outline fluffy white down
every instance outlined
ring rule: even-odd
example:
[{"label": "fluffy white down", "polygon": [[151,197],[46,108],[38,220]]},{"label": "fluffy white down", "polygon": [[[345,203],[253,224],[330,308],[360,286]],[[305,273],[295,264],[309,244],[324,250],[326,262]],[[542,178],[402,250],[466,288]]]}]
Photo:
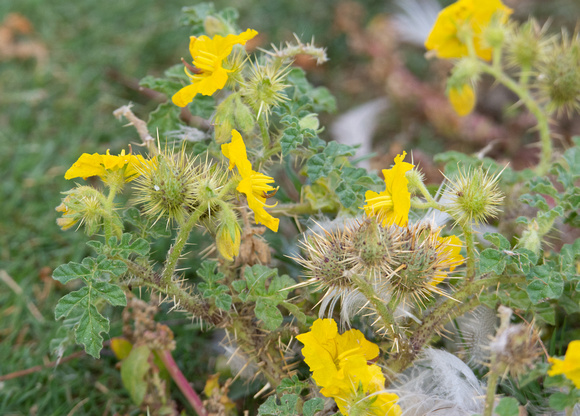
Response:
[{"label": "fluffy white down", "polygon": [[479,381],[470,368],[456,356],[443,350],[427,349],[423,353],[423,357],[416,362],[414,366],[398,378],[390,391],[398,394],[400,398],[399,403],[405,416],[443,415],[448,416],[470,416],[475,413],[482,413],[484,408],[485,385]]}]

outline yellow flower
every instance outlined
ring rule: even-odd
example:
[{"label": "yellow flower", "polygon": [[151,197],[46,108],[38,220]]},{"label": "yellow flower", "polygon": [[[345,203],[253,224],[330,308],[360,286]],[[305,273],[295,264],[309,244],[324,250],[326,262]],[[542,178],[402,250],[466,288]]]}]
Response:
[{"label": "yellow flower", "polygon": [[140,167],[149,165],[152,161],[147,161],[140,155],[125,154],[125,149],[121,154],[117,156],[109,154],[109,149],[106,154],[102,155],[97,153],[91,155],[86,153],[82,154],[79,158],[65,174],[65,179],[71,179],[79,177],[85,179],[92,176],[99,176],[104,180],[109,173],[123,170],[123,176],[126,182],[133,180],[140,174],[138,170]]},{"label": "yellow flower", "polygon": [[318,319],[313,324],[310,332],[296,336],[298,340],[304,344],[302,351],[306,362],[313,373],[313,378],[317,384],[325,388],[334,384],[339,379],[344,380],[344,368],[347,363],[351,367],[362,369],[367,366],[367,361],[375,359],[379,353],[378,346],[366,340],[360,331],[353,329],[339,336],[336,322],[331,319]]},{"label": "yellow flower", "polygon": [[491,60],[492,52],[490,48],[486,47],[480,39],[480,35],[490,23],[493,17],[497,13],[502,24],[506,22],[512,11],[499,0],[459,0],[440,12],[432,30],[425,43],[425,47],[429,50],[435,50],[439,58],[461,58],[469,55],[467,43],[471,36],[475,52],[479,57],[485,60]]},{"label": "yellow flower", "polygon": [[401,414],[401,408],[395,405],[398,395],[387,393],[377,393],[384,389],[385,378],[379,366],[375,365],[369,365],[368,362],[377,358],[379,354],[378,346],[366,340],[360,331],[352,329],[342,334],[338,334],[337,323],[331,319],[318,319],[313,324],[310,332],[296,336],[298,340],[304,344],[302,353],[312,372],[312,376],[316,383],[322,387],[321,392],[324,396],[334,398],[340,410],[343,415],[382,415],[397,416]]},{"label": "yellow flower", "polygon": [[279,225],[279,219],[272,217],[265,209],[265,207],[272,207],[276,205],[267,205],[266,201],[269,196],[268,193],[277,189],[269,184],[274,183],[274,179],[259,172],[254,171],[248,159],[245,145],[239,132],[232,129],[232,142],[221,146],[222,152],[229,160],[229,170],[237,166],[238,171],[242,178],[236,189],[240,192],[245,194],[247,199],[248,205],[254,213],[256,223],[264,225],[276,233]]},{"label": "yellow flower", "polygon": [[452,87],[449,89],[448,96],[451,103],[454,109],[459,116],[465,116],[471,113],[475,105],[476,101],[476,97],[473,88],[468,84],[464,84],[459,87]]},{"label": "yellow flower", "polygon": [[256,36],[258,32],[252,29],[249,29],[238,35],[231,34],[224,37],[217,35],[212,38],[204,35],[198,37],[190,36],[190,52],[192,56],[194,67],[190,69],[195,73],[190,73],[186,66],[185,71],[192,83],[178,91],[172,98],[173,103],[180,107],[186,107],[198,93],[209,96],[213,94],[216,90],[223,88],[227,81],[230,70],[223,68],[223,60],[228,57],[232,51],[234,45],[238,44],[245,45],[246,42]]},{"label": "yellow flower", "polygon": [[576,388],[580,389],[580,340],[570,342],[570,343],[566,352],[564,360],[549,357],[548,360],[552,365],[551,369],[548,371],[548,375],[551,376],[562,374],[574,383]]},{"label": "yellow flower", "polygon": [[362,207],[368,217],[374,216],[381,222],[383,226],[394,224],[401,226],[405,226],[408,221],[408,215],[410,208],[410,193],[408,189],[408,180],[404,174],[415,166],[402,160],[406,157],[406,151],[394,158],[395,164],[392,169],[384,169],[383,172],[386,188],[384,192],[378,193],[370,190],[366,192],[365,197],[366,206]]}]

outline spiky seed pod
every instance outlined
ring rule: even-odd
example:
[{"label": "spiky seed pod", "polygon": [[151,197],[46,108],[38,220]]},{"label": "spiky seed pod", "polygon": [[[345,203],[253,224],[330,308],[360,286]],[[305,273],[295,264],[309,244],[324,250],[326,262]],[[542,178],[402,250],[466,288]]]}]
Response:
[{"label": "spiky seed pod", "polygon": [[499,313],[502,320],[502,323],[496,335],[490,343],[489,347],[492,355],[494,355],[496,363],[513,377],[517,378],[528,371],[532,368],[543,351],[540,345],[540,337],[538,332],[535,328],[533,322],[529,324],[510,324],[509,321],[511,317],[512,311],[504,306],[500,306]]},{"label": "spiky seed pod", "polygon": [[[85,226],[85,231],[89,236],[97,233],[103,221],[105,196],[97,190],[89,186],[79,186],[64,193],[66,196],[60,205],[55,208],[55,210],[62,213],[62,217],[57,219],[57,223],[64,231],[76,224]],[[119,221],[114,221],[114,225],[118,225]]]},{"label": "spiky seed pod", "polygon": [[156,162],[149,168],[144,167],[139,170],[141,174],[135,181],[136,202],[144,205],[144,214],[156,220],[166,216],[168,221],[175,220],[179,223],[184,221],[190,211],[198,205],[197,197],[199,184],[200,171],[185,152],[185,148],[183,146],[180,151],[166,150],[156,157]]},{"label": "spiky seed pod", "polygon": [[348,256],[353,267],[353,272],[363,276],[367,276],[374,280],[378,279],[382,276],[389,275],[392,271],[391,265],[392,261],[391,253],[397,249],[393,246],[397,243],[393,239],[394,235],[389,232],[390,228],[385,228],[381,226],[373,219],[366,219],[366,220],[351,227],[346,228],[346,232],[350,237],[346,239],[347,244]]},{"label": "spiky seed pod", "polygon": [[288,85],[285,80],[289,72],[289,66],[283,66],[280,62],[276,63],[271,61],[264,64],[254,60],[250,66],[250,73],[241,91],[241,93],[247,103],[252,106],[258,117],[264,116],[267,120],[272,108],[289,99],[284,92]]},{"label": "spiky seed pod", "polygon": [[451,198],[449,205],[449,214],[454,218],[455,222],[464,225],[472,223],[478,224],[486,221],[490,218],[496,218],[500,211],[499,206],[503,200],[504,196],[498,187],[498,183],[501,172],[495,176],[489,174],[489,170],[484,171],[482,167],[477,168],[468,168],[467,170],[460,168],[456,176],[451,179],[446,177],[449,183],[449,194]]},{"label": "spiky seed pod", "polygon": [[228,174],[227,169],[219,165],[211,164],[206,162],[198,166],[199,173],[197,181],[197,185],[194,191],[194,195],[198,205],[206,207],[206,213],[200,218],[211,232],[214,232],[214,214],[221,209],[221,204],[230,202],[232,198],[232,194],[222,195],[219,193],[226,184],[228,180]]},{"label": "spiky seed pod", "polygon": [[514,22],[510,24],[507,36],[506,49],[506,60],[509,66],[518,67],[524,70],[529,70],[535,67],[538,62],[544,60],[547,53],[551,46],[555,37],[547,35],[548,23],[541,27],[535,19],[530,19],[528,22],[521,24]]},{"label": "spiky seed pod", "polygon": [[448,274],[463,262],[464,258],[457,253],[460,249],[459,240],[455,237],[440,238],[440,229],[434,229],[428,224],[417,224],[403,229],[394,227],[390,229],[392,239],[398,242],[396,251],[392,252],[391,268],[393,272],[382,277],[378,293],[385,292],[398,299],[403,306],[411,305],[423,307],[425,301],[430,299],[435,294],[446,296],[450,296],[441,290],[437,285],[447,278]]},{"label": "spiky seed pod", "polygon": [[569,115],[580,110],[580,38],[578,33],[575,33],[570,37],[567,32],[563,31],[560,44],[556,44],[546,53],[545,57],[538,65],[539,74],[536,78],[536,83],[541,99],[547,102],[546,107],[550,113],[555,112],[558,114],[565,113]]}]

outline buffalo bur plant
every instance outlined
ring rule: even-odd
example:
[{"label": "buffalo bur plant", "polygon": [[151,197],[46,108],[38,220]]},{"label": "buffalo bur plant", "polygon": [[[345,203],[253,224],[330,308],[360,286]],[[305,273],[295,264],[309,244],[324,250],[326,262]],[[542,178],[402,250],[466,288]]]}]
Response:
[{"label": "buffalo bur plant", "polygon": [[[229,381],[210,376],[203,393],[194,391],[172,356],[176,353],[172,330],[154,320],[154,310],[158,300],[211,328],[225,328],[230,351],[244,362],[239,378],[250,370],[260,387],[258,415],[428,415],[446,406],[457,414],[510,415],[556,411],[571,413],[580,399],[580,340],[556,347],[552,335],[565,330],[562,318],[580,313],[580,239],[560,247],[546,241],[550,233],[563,223],[572,230],[580,225],[580,136],[568,148],[555,150],[552,116],[578,112],[580,93],[580,39],[577,32],[555,34],[532,19],[523,23],[511,19],[512,10],[500,1],[459,0],[441,11],[425,43],[428,57],[452,61],[446,92],[453,109],[463,117],[475,108],[479,81],[485,76],[506,87],[535,118],[540,159],[534,167],[516,171],[491,159],[448,151],[435,157],[445,165],[445,178],[436,191],[427,187],[409,148],[397,155],[381,176],[355,165],[355,147],[320,139],[319,114],[333,111],[336,103],[327,88],[311,86],[304,71],[292,65],[298,55],[308,55],[321,64],[327,60],[325,49],[299,40],[249,54],[245,48],[258,34],[259,28],[239,30],[233,10],[217,11],[207,4],[184,9],[184,20],[191,28],[188,58],[168,69],[162,77],[146,76],[140,85],[166,94],[169,99],[148,115],[135,115],[128,104],[114,113],[134,126],[143,145],[80,156],[64,176],[77,184],[64,193],[57,223],[64,230],[87,233],[93,256],[57,267],[52,277],[64,284],[78,279],[80,287],[61,298],[54,313],[75,341],[97,360],[110,327],[108,306],[123,307],[124,333],[109,344],[121,363],[121,378],[135,405],[152,414],[178,414],[168,389],[172,379],[197,415],[243,413],[227,395]],[[501,215],[507,196],[522,207],[527,215],[514,219]],[[165,253],[151,251],[159,236],[171,234],[172,244]],[[188,245],[191,237],[202,233],[211,243],[206,251]],[[182,268],[185,257],[198,259],[198,269]],[[474,333],[491,322],[491,333],[479,338]],[[195,122],[210,118],[210,129]],[[516,235],[500,233],[504,229],[517,229]],[[511,220],[519,226],[502,227]]]}]

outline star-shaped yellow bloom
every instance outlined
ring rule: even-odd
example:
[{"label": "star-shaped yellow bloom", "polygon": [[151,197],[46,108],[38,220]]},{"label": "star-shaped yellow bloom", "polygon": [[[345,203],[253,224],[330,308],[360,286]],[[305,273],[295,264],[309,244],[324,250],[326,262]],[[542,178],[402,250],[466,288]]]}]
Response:
[{"label": "star-shaped yellow bloom", "polygon": [[232,142],[221,146],[223,155],[229,159],[229,170],[237,166],[238,171],[242,178],[236,189],[240,192],[245,194],[247,199],[248,205],[253,212],[256,223],[262,224],[277,233],[279,223],[279,219],[272,217],[265,209],[276,205],[267,205],[266,201],[269,197],[269,192],[277,190],[269,184],[274,183],[274,179],[259,172],[254,171],[248,159],[245,145],[239,132],[232,129]]},{"label": "star-shaped yellow bloom", "polygon": [[219,89],[223,88],[227,81],[230,70],[223,68],[223,62],[231,53],[234,45],[238,44],[245,45],[247,41],[256,36],[259,33],[251,28],[240,34],[236,35],[231,34],[224,37],[217,35],[212,38],[204,35],[198,37],[190,36],[190,52],[193,59],[194,73],[190,73],[186,67],[185,71],[192,83],[178,91],[172,98],[173,103],[180,107],[184,107],[188,105],[198,93],[209,96]]},{"label": "star-shaped yellow bloom", "polygon": [[385,191],[378,193],[370,190],[366,192],[365,197],[366,206],[360,208],[365,210],[366,215],[370,217],[375,217],[381,222],[383,226],[394,224],[401,226],[405,226],[408,221],[408,215],[410,208],[410,193],[408,189],[408,181],[405,175],[406,172],[412,169],[414,165],[403,161],[406,155],[406,151],[394,158],[395,164],[393,168],[389,169],[383,169],[383,173],[386,187]]},{"label": "star-shaped yellow bloom", "polygon": [[139,176],[139,169],[153,162],[147,161],[140,155],[125,154],[125,149],[117,156],[109,154],[109,149],[106,154],[102,155],[97,153],[92,154],[84,153],[79,158],[65,174],[65,179],[71,179],[79,177],[85,179],[92,176],[98,176],[105,179],[108,174],[122,170],[125,182],[129,182]]},{"label": "star-shaped yellow bloom", "polygon": [[548,371],[548,375],[551,376],[562,374],[574,383],[576,388],[580,389],[580,340],[576,340],[569,343],[564,359],[564,360],[549,357],[548,360],[552,365],[551,369]]},{"label": "star-shaped yellow bloom", "polygon": [[490,23],[493,17],[497,12],[501,23],[505,23],[512,11],[499,0],[459,0],[441,11],[425,43],[426,49],[436,51],[438,57],[446,59],[464,57],[469,55],[466,37],[472,36],[475,53],[484,60],[491,60],[492,52],[490,48],[486,48],[479,36]]}]

